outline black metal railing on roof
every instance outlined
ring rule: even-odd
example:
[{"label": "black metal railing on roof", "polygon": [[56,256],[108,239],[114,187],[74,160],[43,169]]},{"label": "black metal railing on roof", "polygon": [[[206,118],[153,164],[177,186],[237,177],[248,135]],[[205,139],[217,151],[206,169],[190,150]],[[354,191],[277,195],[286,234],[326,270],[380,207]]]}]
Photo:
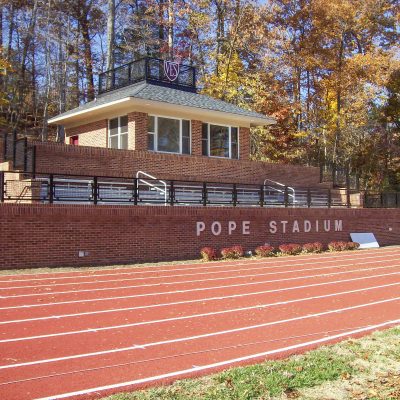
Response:
[{"label": "black metal railing on roof", "polygon": [[188,65],[173,63],[172,73],[170,73],[171,62],[155,58],[146,57],[120,66],[108,71],[99,74],[99,95],[120,88],[143,81],[163,86],[167,86],[186,91],[196,92],[196,68]]}]

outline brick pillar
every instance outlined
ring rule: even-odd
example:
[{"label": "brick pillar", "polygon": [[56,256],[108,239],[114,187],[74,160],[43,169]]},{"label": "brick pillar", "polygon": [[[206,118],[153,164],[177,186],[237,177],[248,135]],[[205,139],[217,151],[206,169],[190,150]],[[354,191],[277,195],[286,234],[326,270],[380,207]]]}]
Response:
[{"label": "brick pillar", "polygon": [[191,123],[191,154],[197,156],[201,156],[202,154],[202,122],[197,120],[192,120]]},{"label": "brick pillar", "polygon": [[239,130],[239,158],[242,160],[249,160],[250,156],[250,128],[240,127]]},{"label": "brick pillar", "polygon": [[140,112],[133,112],[128,114],[128,150],[147,150],[147,145],[148,123],[148,114]]}]

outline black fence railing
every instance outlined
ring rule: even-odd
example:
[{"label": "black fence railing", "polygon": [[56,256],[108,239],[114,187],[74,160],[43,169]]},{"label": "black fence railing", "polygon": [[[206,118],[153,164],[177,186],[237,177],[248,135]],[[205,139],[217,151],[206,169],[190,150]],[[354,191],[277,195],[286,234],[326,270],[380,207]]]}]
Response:
[{"label": "black fence railing", "polygon": [[173,70],[174,74],[168,74],[166,66],[168,61],[155,58],[146,57],[117,67],[99,74],[99,86],[98,93],[101,94],[139,82],[144,81],[164,86],[168,86],[187,91],[196,92],[196,68],[188,65],[180,64],[178,69]]},{"label": "black fence railing", "polygon": [[75,203],[82,204],[158,205],[181,206],[220,206],[243,207],[302,207],[306,208],[357,207],[362,206],[362,200],[359,193],[351,190],[292,187],[286,187],[271,185],[258,185],[246,184],[154,179],[146,178],[122,178],[99,176],[40,174],[23,173],[21,179],[21,171],[11,172],[0,172],[0,201],[5,202],[29,202],[69,204]]},{"label": "black fence railing", "polygon": [[7,133],[3,134],[3,157],[4,161],[11,161],[12,169],[24,172],[28,172],[34,174],[36,165],[36,147],[30,143],[27,137],[21,137],[17,135],[16,130],[12,133]]},{"label": "black fence railing", "polygon": [[400,208],[400,192],[364,192],[364,207],[369,208]]},{"label": "black fence railing", "polygon": [[320,182],[327,182],[331,183],[334,188],[344,187],[347,188],[357,190],[360,188],[359,178],[358,174],[354,173],[348,166],[343,166],[332,163],[320,162]]}]

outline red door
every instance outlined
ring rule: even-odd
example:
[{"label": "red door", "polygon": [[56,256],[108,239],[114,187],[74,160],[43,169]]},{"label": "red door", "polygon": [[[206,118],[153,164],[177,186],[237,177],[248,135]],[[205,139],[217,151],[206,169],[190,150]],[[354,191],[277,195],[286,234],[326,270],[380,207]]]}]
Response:
[{"label": "red door", "polygon": [[69,143],[71,144],[69,145],[77,145],[75,146],[79,145],[79,136],[77,135],[75,136],[70,137]]}]

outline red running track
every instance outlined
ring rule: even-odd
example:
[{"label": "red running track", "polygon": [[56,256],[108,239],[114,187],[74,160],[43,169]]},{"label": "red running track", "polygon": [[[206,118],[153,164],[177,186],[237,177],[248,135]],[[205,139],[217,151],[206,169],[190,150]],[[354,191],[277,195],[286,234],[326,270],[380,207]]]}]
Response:
[{"label": "red running track", "polygon": [[9,400],[79,398],[99,398],[111,393],[158,385],[185,377],[205,374],[237,365],[259,362],[267,358],[282,357],[349,337],[359,336],[375,330],[400,324],[400,246],[346,253],[203,264],[194,264],[43,274],[0,275],[0,397]]}]

